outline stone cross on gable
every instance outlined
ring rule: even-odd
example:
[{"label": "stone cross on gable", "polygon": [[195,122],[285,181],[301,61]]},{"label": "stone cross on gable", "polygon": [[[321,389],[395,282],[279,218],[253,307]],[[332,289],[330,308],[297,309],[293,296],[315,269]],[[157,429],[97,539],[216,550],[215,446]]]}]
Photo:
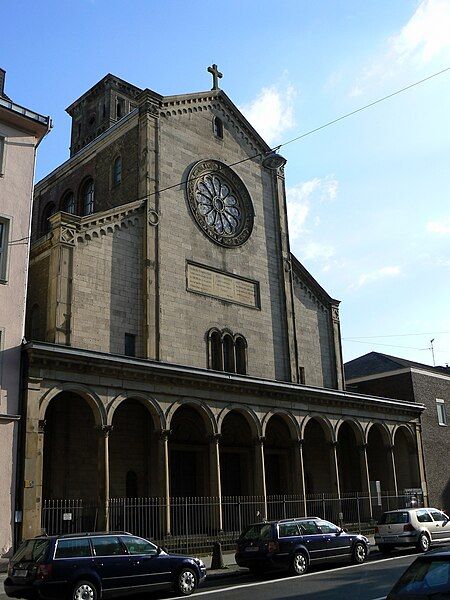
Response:
[{"label": "stone cross on gable", "polygon": [[213,78],[213,85],[212,90],[217,90],[219,89],[218,80],[219,79],[223,77],[222,73],[218,71],[218,68],[216,64],[213,64],[213,65],[207,68],[207,71],[212,74]]}]

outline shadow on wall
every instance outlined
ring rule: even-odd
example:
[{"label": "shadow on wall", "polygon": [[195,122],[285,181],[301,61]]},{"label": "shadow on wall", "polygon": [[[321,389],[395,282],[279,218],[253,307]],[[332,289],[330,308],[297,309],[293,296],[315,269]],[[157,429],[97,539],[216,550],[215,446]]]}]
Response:
[{"label": "shadow on wall", "polygon": [[449,479],[446,484],[443,490],[442,495],[442,501],[443,505],[442,508],[447,515],[449,515],[450,511],[450,479]]}]

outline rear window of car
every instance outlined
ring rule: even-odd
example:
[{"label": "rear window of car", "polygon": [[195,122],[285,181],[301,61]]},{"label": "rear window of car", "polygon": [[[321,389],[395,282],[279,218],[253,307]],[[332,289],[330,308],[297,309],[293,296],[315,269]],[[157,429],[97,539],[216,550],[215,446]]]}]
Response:
[{"label": "rear window of car", "polygon": [[407,570],[403,575],[394,588],[393,592],[400,595],[407,594],[425,594],[430,597],[441,592],[448,592],[450,584],[450,561],[437,559],[433,560],[422,558],[416,560]]},{"label": "rear window of car", "polygon": [[92,542],[96,556],[105,556],[122,555],[126,553],[118,537],[114,536],[106,536],[102,537],[92,537]]},{"label": "rear window of car", "polygon": [[62,539],[58,540],[55,554],[55,558],[63,558],[86,557],[91,557],[91,549],[89,539],[85,538],[77,538],[75,539]]},{"label": "rear window of car", "polygon": [[312,535],[320,533],[320,532],[317,526],[316,521],[302,521],[299,525],[301,534],[306,535]]},{"label": "rear window of car", "polygon": [[272,527],[271,524],[264,523],[266,524],[258,524],[252,525],[246,528],[239,539],[243,540],[263,540],[270,539],[272,531]]},{"label": "rear window of car", "polygon": [[404,524],[409,522],[409,512],[389,512],[383,514],[380,519],[379,524]]},{"label": "rear window of car", "polygon": [[44,559],[50,544],[50,540],[46,539],[35,539],[22,542],[17,551],[13,556],[12,561],[15,562],[40,562]]}]

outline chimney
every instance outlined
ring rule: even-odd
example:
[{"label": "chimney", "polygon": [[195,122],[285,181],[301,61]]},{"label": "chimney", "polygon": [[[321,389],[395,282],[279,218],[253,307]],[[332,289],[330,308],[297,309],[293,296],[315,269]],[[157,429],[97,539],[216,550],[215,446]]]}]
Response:
[{"label": "chimney", "polygon": [[4,88],[6,76],[6,72],[4,69],[0,68],[0,96],[4,96]]}]

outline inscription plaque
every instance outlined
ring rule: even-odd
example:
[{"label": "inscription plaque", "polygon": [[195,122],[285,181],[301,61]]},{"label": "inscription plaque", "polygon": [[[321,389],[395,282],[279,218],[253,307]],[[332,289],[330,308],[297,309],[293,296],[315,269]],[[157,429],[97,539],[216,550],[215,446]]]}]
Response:
[{"label": "inscription plaque", "polygon": [[187,289],[190,291],[211,296],[239,304],[255,308],[259,308],[259,285],[257,282],[241,278],[237,276],[218,271],[211,268],[191,263],[187,263]]}]

